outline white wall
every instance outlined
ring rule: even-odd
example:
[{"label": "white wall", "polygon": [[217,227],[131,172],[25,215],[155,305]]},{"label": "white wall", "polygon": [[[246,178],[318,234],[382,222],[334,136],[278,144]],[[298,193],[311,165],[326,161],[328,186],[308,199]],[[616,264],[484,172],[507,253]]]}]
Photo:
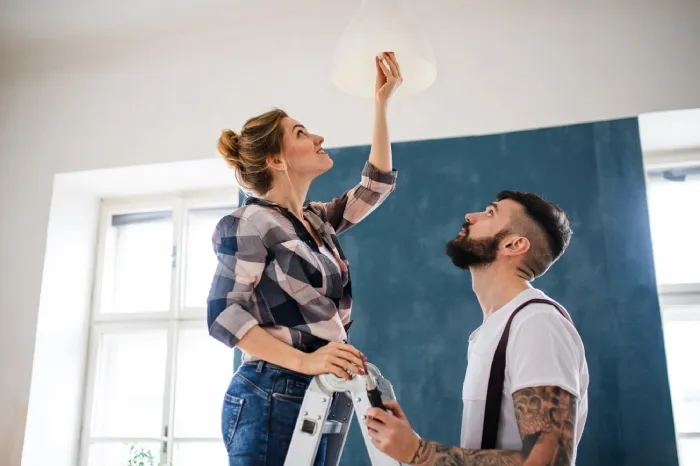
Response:
[{"label": "white wall", "polygon": [[[149,44],[133,52],[110,55],[110,48],[76,50],[83,58],[15,68],[0,84],[0,466],[19,466],[27,415],[54,175],[68,172],[215,157],[214,142],[222,126],[240,126],[244,117],[275,104],[284,107],[313,129],[327,135],[328,146],[368,143],[370,104],[336,95],[326,81],[327,67],[306,64],[305,56],[329,56],[333,42],[313,41],[283,29],[284,36],[255,40],[238,36],[233,27],[230,32],[215,31]],[[396,103],[391,128],[396,139],[422,139],[472,133],[486,133],[633,115],[653,111],[700,107],[700,54],[696,53],[700,38],[696,17],[699,2],[677,1],[652,4],[632,2],[600,16],[579,11],[559,18],[542,12],[518,10],[501,19],[482,7],[472,9],[469,19],[439,17],[439,11],[425,12],[428,20],[442,19],[444,36],[436,37],[441,79],[450,81],[413,101]],[[294,16],[289,23],[303,30],[309,24]],[[312,18],[321,32],[333,29]],[[291,85],[290,78],[297,73],[303,78]],[[281,42],[291,49],[280,53]]]},{"label": "white wall", "polygon": [[54,187],[49,222],[40,303],[41,311],[38,316],[29,407],[22,464],[28,466],[47,464],[58,466],[69,466],[77,464],[77,447],[79,442],[88,335],[88,327],[98,222],[99,198],[89,191],[77,187],[58,175]]},{"label": "white wall", "polygon": [[[47,233],[55,174],[69,171],[108,167],[138,165],[212,156],[211,145],[199,141],[211,141],[211,134],[194,135],[181,131],[183,125],[192,129],[188,122],[176,124],[170,130],[165,123],[159,132],[155,122],[149,126],[130,126],[127,108],[136,109],[141,98],[134,89],[124,93],[130,100],[107,92],[100,100],[100,75],[64,76],[56,74],[34,81],[14,84],[1,89],[2,116],[0,122],[0,257],[0,466],[19,466],[26,423],[38,320],[44,260],[47,249]],[[192,165],[176,170],[153,170],[148,175],[153,182],[139,182],[136,191],[145,192],[150,188],[173,189],[172,177],[185,172],[200,178],[207,173]],[[40,424],[47,416],[66,411],[74,400],[66,399],[68,386],[56,391],[53,401],[58,409],[49,413],[36,409],[37,423],[30,425],[28,435],[34,435],[40,448],[51,448],[39,434],[46,432]],[[101,185],[105,178],[98,175],[83,178],[89,185],[83,203],[94,200],[96,191],[105,195],[130,194],[131,186]],[[42,319],[46,312],[46,324],[40,323],[40,331],[52,330],[49,322],[55,322],[57,312],[70,311],[52,306],[50,301],[42,300]],[[218,173],[216,177],[209,176],[210,185],[221,186],[225,180],[234,180],[219,160],[210,158]],[[39,398],[42,390],[51,389],[42,383],[53,376],[53,371],[37,374]],[[120,121],[107,117],[120,103],[125,105],[124,118]],[[83,276],[75,276],[81,269],[71,267],[66,270],[73,280],[85,280]],[[194,189],[202,187],[179,179],[179,187]],[[78,427],[65,418],[66,424],[52,427],[71,430]],[[46,356],[51,348],[38,346],[36,357]],[[115,178],[127,184],[134,177],[127,174]],[[90,219],[85,211],[76,226]],[[56,290],[47,289],[44,296],[55,296]],[[82,229],[81,237],[89,238],[89,230]],[[75,366],[64,376],[75,377]],[[52,239],[51,245],[62,244],[59,239]],[[79,359],[81,348],[72,348]],[[129,127],[143,134],[129,134]],[[60,296],[64,302],[71,297],[64,295]]]}]

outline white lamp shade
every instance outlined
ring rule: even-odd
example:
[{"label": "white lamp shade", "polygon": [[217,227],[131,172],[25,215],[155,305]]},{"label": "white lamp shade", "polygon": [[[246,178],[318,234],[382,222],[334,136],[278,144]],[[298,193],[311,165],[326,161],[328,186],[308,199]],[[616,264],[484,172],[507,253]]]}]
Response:
[{"label": "white lamp shade", "polygon": [[394,52],[400,67],[403,83],[396,92],[396,96],[413,94],[426,90],[436,81],[437,71],[432,45],[415,20],[405,0],[363,0],[361,7],[342,33],[335,55],[332,74],[332,82],[342,91],[352,95],[364,97],[373,97],[375,92],[376,66],[374,57],[384,52]]}]

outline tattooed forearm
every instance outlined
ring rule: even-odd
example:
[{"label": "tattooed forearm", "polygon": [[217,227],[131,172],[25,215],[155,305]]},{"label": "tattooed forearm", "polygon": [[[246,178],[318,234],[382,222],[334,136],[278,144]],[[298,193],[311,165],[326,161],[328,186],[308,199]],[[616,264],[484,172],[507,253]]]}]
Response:
[{"label": "tattooed forearm", "polygon": [[420,466],[492,466],[518,466],[523,464],[524,457],[521,452],[498,450],[479,450],[465,449],[445,445],[435,442],[426,441],[421,438],[418,449],[411,463]]},{"label": "tattooed forearm", "polygon": [[545,464],[553,466],[570,466],[574,450],[574,439],[576,419],[576,398],[568,392],[558,387],[544,386],[523,389],[515,392],[513,396],[516,419],[521,435],[523,446],[523,453],[528,460],[528,464]]},{"label": "tattooed forearm", "polygon": [[417,450],[410,463],[419,466],[516,466],[525,465],[570,466],[574,450],[574,438],[576,419],[576,398],[568,392],[557,387],[535,387],[518,390],[513,396],[516,418],[522,438],[522,451],[463,449],[421,439]]}]

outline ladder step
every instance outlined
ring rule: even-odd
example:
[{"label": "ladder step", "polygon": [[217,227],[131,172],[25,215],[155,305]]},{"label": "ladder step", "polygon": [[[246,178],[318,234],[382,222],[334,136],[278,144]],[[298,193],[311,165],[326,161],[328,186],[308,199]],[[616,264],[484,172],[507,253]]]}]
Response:
[{"label": "ladder step", "polygon": [[324,424],[322,432],[324,434],[338,434],[342,432],[342,428],[343,426],[342,422],[338,421],[331,420],[327,420]]}]

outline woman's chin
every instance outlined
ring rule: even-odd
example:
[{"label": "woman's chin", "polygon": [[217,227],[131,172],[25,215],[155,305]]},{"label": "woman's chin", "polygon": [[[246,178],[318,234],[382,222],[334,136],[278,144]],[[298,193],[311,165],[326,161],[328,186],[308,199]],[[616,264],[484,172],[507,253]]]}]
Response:
[{"label": "woman's chin", "polygon": [[304,172],[309,174],[313,178],[314,178],[323,174],[329,170],[334,166],[334,162],[329,156],[325,155],[321,160],[315,160],[312,166],[308,166],[303,169]]},{"label": "woman's chin", "polygon": [[323,173],[331,169],[334,165],[334,161],[330,157],[326,155],[326,160],[323,161],[320,168],[322,169],[321,173]]}]

